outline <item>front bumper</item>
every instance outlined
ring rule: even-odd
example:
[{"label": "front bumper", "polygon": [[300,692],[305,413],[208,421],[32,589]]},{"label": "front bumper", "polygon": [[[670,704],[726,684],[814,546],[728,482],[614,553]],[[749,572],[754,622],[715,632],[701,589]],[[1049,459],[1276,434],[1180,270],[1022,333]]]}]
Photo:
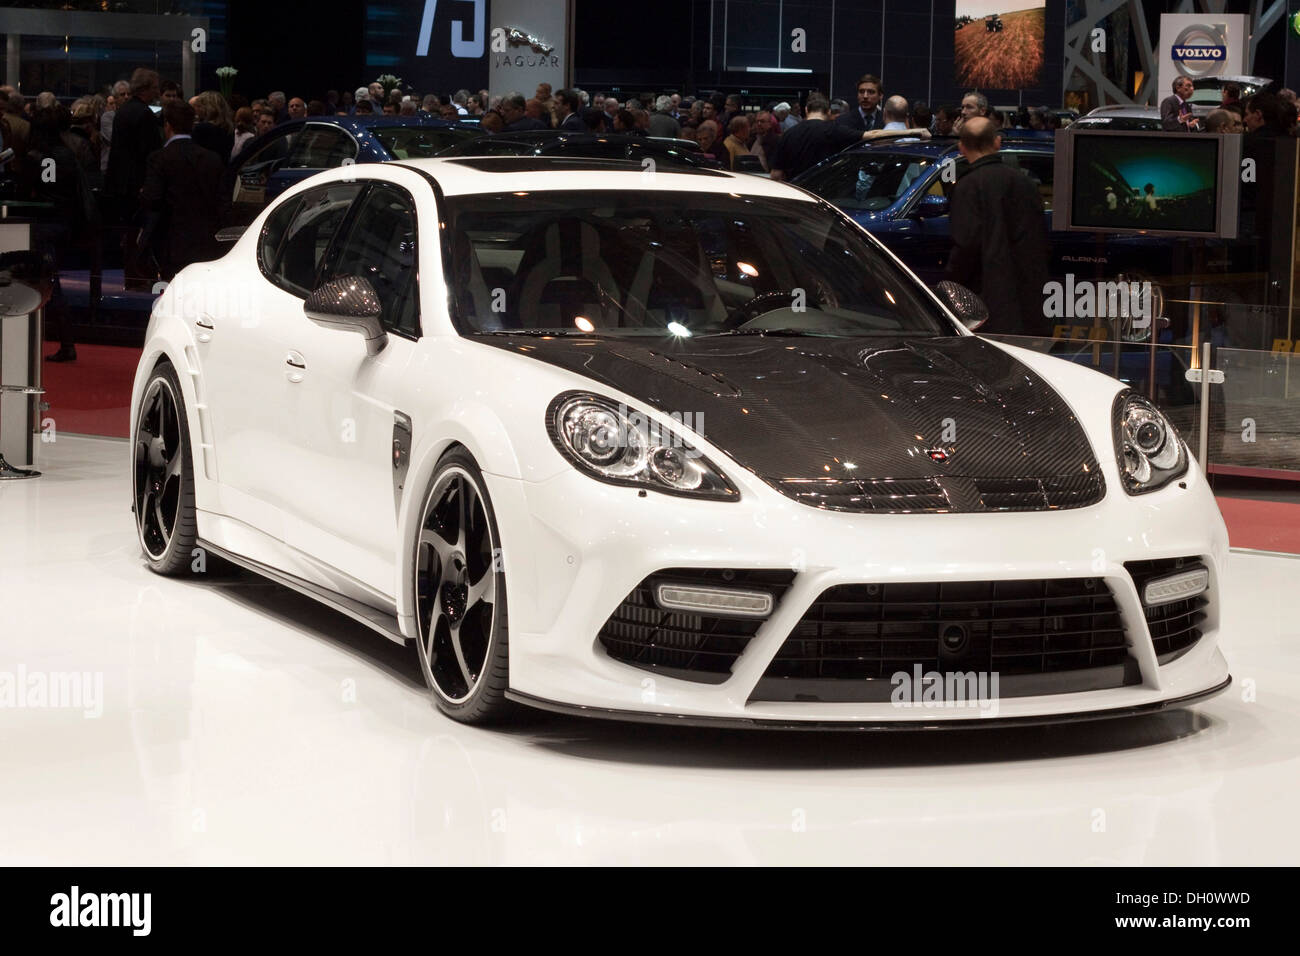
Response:
[{"label": "front bumper", "polygon": [[[637,720],[758,726],[925,727],[962,722],[1091,719],[1183,705],[1225,689],[1231,677],[1217,641],[1220,633],[1218,587],[1227,552],[1226,530],[1203,477],[1193,465],[1186,480],[1150,495],[1132,498],[1119,491],[1117,477],[1107,473],[1108,496],[1096,506],[1059,512],[917,515],[825,512],[787,499],[749,474],[733,475],[743,495],[737,504],[694,501],[601,484],[575,471],[539,483],[487,476],[502,535],[509,602],[511,692],[515,699],[540,707]],[[1141,674],[1138,683],[1102,690],[1002,698],[981,707],[870,702],[751,701],[755,688],[791,631],[820,594],[835,585],[859,583],[997,581],[1074,577],[1104,578],[1120,611],[1129,652]],[[794,582],[720,683],[701,683],[647,671],[611,658],[597,639],[602,625],[629,592],[652,573],[668,568],[794,568]],[[1124,562],[1197,555],[1211,573],[1201,639],[1176,659],[1160,665],[1147,628],[1141,601]]]}]

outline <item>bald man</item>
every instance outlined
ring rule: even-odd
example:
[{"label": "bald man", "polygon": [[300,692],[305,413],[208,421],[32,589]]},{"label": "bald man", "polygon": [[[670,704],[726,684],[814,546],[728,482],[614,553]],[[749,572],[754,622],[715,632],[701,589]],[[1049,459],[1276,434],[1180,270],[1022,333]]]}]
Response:
[{"label": "bald man", "polygon": [[1043,286],[1048,282],[1048,256],[1044,207],[1037,187],[1019,169],[1003,163],[1000,154],[1001,138],[991,119],[976,115],[966,120],[960,133],[959,150],[969,166],[953,187],[950,204],[950,221],[954,246],[947,268],[950,277],[981,295],[989,310],[989,318],[981,333],[1032,335],[1050,334],[1050,322],[1044,318]]},{"label": "bald man", "polygon": [[903,96],[894,95],[885,100],[883,108],[884,130],[889,131],[904,130],[908,128],[909,103]]}]

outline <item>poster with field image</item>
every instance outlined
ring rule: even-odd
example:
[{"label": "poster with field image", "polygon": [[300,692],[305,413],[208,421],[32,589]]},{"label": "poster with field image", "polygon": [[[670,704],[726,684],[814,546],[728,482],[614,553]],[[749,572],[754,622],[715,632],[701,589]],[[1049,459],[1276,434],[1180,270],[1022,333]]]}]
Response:
[{"label": "poster with field image", "polygon": [[1045,0],[1036,4],[1031,0],[957,0],[955,26],[955,62],[956,84],[967,89],[1017,90],[1041,87],[1045,50]]}]

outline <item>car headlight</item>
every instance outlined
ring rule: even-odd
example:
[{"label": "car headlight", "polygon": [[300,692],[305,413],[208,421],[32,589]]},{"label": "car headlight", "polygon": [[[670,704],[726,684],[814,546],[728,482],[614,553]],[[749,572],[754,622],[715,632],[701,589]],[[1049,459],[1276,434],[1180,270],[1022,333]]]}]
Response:
[{"label": "car headlight", "polygon": [[570,392],[556,397],[547,410],[547,421],[552,440],[560,452],[577,467],[599,480],[614,484],[635,486],[673,494],[721,500],[739,500],[739,492],[720,470],[675,431],[662,425],[640,412],[606,398],[586,393]]},{"label": "car headlight", "polygon": [[1126,392],[1116,398],[1115,425],[1115,442],[1120,472],[1126,491],[1132,495],[1153,491],[1186,474],[1188,466],[1188,451],[1176,429],[1156,406],[1144,397]]}]

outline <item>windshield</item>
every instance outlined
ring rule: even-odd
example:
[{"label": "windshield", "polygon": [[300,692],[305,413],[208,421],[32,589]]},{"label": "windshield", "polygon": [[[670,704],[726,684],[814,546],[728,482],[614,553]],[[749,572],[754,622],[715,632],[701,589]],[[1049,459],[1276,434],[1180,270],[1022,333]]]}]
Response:
[{"label": "windshield", "polygon": [[910,155],[864,151],[844,153],[815,168],[796,180],[797,184],[843,209],[862,211],[877,211],[887,209],[904,196],[914,182],[925,177],[932,164],[929,159]]},{"label": "windshield", "polygon": [[446,198],[446,260],[457,325],[463,334],[504,332],[550,334],[664,335],[751,334],[932,336],[957,334],[951,322],[910,276],[874,247],[855,225],[807,200],[668,191],[546,191]]},{"label": "windshield", "polygon": [[371,127],[371,132],[391,158],[401,160],[431,157],[456,144],[482,136],[481,132],[469,129],[441,127],[396,127]]}]

